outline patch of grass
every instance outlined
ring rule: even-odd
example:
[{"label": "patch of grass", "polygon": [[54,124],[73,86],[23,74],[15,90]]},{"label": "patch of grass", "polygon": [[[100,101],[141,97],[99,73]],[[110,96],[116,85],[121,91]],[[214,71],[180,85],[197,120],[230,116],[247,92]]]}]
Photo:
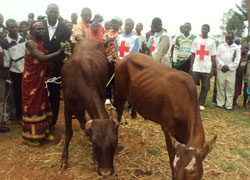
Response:
[{"label": "patch of grass", "polygon": [[148,147],[147,150],[148,153],[152,155],[157,155],[161,153],[161,150],[159,148],[155,147]]},{"label": "patch of grass", "polygon": [[239,155],[243,158],[250,162],[250,154],[249,149],[247,152],[247,149],[238,149],[234,151],[234,153]]},{"label": "patch of grass", "polygon": [[132,134],[137,135],[141,135],[141,131],[140,130],[131,128],[130,131]]},{"label": "patch of grass", "polygon": [[8,155],[9,154],[7,149],[0,149],[0,156]]},{"label": "patch of grass", "polygon": [[75,147],[75,144],[71,144],[73,145],[69,145],[68,151],[73,151]]},{"label": "patch of grass", "polygon": [[237,169],[235,167],[232,163],[226,162],[222,163],[220,163],[219,166],[226,171],[233,171],[233,172]]},{"label": "patch of grass", "polygon": [[14,139],[16,139],[20,137],[22,132],[22,128],[19,126],[13,126],[10,131],[9,138]]},{"label": "patch of grass", "polygon": [[74,127],[73,132],[80,132],[81,129],[79,128],[75,128]]},{"label": "patch of grass", "polygon": [[93,155],[93,151],[92,148],[87,151],[88,156],[92,156]]}]

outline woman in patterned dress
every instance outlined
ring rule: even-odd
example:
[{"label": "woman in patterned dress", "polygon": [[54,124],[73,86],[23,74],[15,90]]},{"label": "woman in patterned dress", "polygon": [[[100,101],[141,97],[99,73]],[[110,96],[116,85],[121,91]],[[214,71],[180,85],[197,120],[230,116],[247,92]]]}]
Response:
[{"label": "woman in patterned dress", "polygon": [[31,31],[33,38],[26,43],[26,48],[24,68],[23,76],[22,81],[22,99],[23,103],[22,106],[23,116],[23,120],[22,124],[23,130],[22,134],[23,142],[30,145],[36,146],[40,145],[40,142],[46,139],[48,140],[52,140],[55,138],[51,135],[49,135],[50,123],[52,118],[52,114],[49,102],[47,90],[45,86],[45,81],[50,69],[49,62],[54,57],[62,53],[61,49],[51,54],[45,55],[45,50],[42,44],[42,38],[44,34],[45,30],[44,26],[42,22],[35,22],[31,27]]}]

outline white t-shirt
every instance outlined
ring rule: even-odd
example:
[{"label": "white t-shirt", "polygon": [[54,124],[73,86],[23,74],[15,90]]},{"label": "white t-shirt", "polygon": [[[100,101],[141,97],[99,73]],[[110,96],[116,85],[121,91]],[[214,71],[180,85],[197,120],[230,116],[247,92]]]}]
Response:
[{"label": "white t-shirt", "polygon": [[144,36],[140,35],[138,35],[139,41],[139,50],[142,50],[142,44],[146,44],[146,38]]},{"label": "white t-shirt", "polygon": [[216,57],[216,45],[214,40],[209,37],[206,38],[202,37],[197,37],[193,42],[191,48],[191,53],[196,55],[193,63],[192,71],[195,72],[210,73],[212,66],[211,56],[212,57]]}]

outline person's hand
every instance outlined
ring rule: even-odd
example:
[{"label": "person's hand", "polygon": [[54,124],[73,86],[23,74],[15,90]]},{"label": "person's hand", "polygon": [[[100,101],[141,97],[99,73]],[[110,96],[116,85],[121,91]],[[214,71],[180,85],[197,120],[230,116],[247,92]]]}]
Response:
[{"label": "person's hand", "polygon": [[224,65],[221,70],[221,71],[225,73],[226,72],[230,69],[229,68],[227,65]]},{"label": "person's hand", "polygon": [[12,79],[7,79],[4,81],[9,84],[10,87],[13,83],[11,80]]},{"label": "person's hand", "polygon": [[82,35],[76,35],[75,39],[77,42],[83,39]]},{"label": "person's hand", "polygon": [[70,42],[66,41],[60,43],[61,48],[57,51],[59,51],[59,53],[64,53],[66,55],[71,55],[72,51],[71,45]]},{"label": "person's hand", "polygon": [[106,43],[109,43],[114,41],[116,39],[112,37],[109,37],[106,41]]}]

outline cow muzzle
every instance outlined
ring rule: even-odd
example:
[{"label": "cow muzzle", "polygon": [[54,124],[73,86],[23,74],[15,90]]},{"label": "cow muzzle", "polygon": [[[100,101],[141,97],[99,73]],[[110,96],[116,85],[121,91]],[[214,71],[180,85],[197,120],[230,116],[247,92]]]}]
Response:
[{"label": "cow muzzle", "polygon": [[115,171],[111,168],[104,168],[106,169],[102,168],[99,168],[98,174],[104,177],[111,176],[114,172]]}]

